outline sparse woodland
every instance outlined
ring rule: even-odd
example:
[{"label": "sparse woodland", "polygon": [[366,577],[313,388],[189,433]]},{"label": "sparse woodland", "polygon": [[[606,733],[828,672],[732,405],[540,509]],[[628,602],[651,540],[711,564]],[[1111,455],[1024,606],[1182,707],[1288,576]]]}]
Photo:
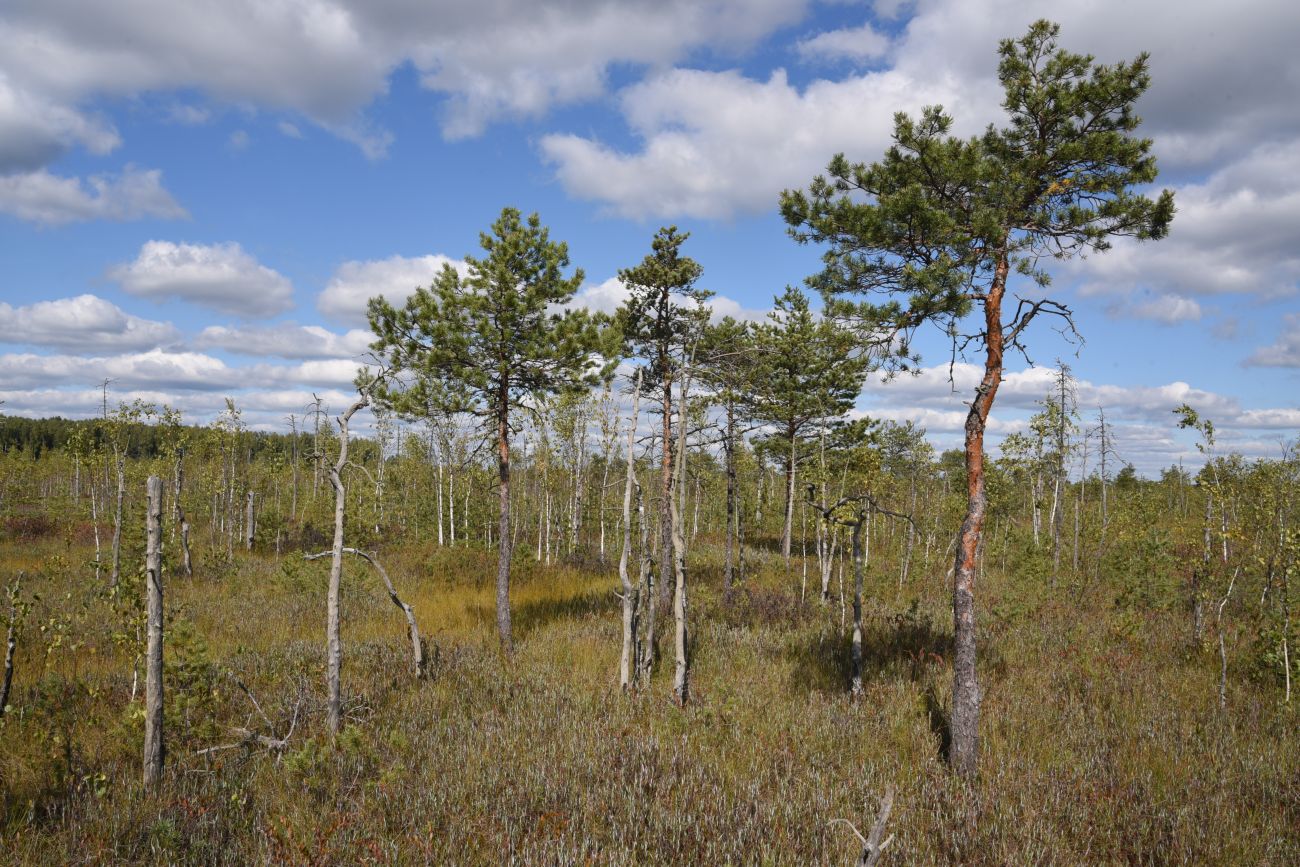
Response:
[{"label": "sparse woodland", "polygon": [[[1300,445],[1281,443],[1275,459],[1247,460],[1216,442],[1214,420],[1184,405],[1168,421],[1196,436],[1204,464],[1141,479],[1116,448],[1104,407],[1079,406],[1066,363],[1028,426],[992,451],[982,441],[1007,357],[1032,348],[1038,327],[1072,328],[1070,308],[1045,296],[1047,260],[1103,251],[1114,236],[1159,241],[1175,214],[1171,196],[1142,194],[1157,172],[1131,106],[1148,82],[1145,57],[1108,67],[1056,48],[1056,28],[1043,22],[999,49],[1010,126],[959,140],[941,109],[896,118],[896,145],[877,163],[834,157],[825,175],[780,200],[793,239],[824,250],[820,313],[801,289],[774,291],[774,312],[758,323],[709,316],[708,263],[692,259],[688,232],[665,226],[620,274],[629,300],[613,317],[568,307],[584,276],[538,218],[505,208],[463,275],[448,267],[402,306],[371,300],[374,343],[349,406],[308,405],[277,433],[249,430],[235,401],[207,425],[150,404],[103,405],[90,420],[0,418],[0,616],[6,640],[0,718],[0,859],[17,863],[1300,864],[1300,616]],[[910,375],[916,332],[935,325],[985,368],[958,451],[937,452],[919,426],[857,417],[851,410],[869,371]]]}]

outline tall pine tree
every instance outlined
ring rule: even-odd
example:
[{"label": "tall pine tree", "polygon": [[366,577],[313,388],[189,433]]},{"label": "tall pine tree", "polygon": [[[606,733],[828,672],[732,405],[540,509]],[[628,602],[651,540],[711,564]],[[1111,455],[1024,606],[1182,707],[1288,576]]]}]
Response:
[{"label": "tall pine tree", "polygon": [[775,300],[775,307],[767,321],[755,327],[754,336],[757,369],[749,399],[754,420],[774,427],[772,438],[778,443],[778,455],[785,472],[785,507],[782,540],[782,553],[789,562],[792,539],[797,467],[803,457],[800,443],[814,421],[842,416],[861,392],[869,358],[865,353],[857,352],[852,333],[830,320],[814,316],[807,297],[798,288],[790,287]]},{"label": "tall pine tree", "polygon": [[[976,676],[975,586],[977,553],[986,511],[983,439],[988,416],[1001,381],[1006,349],[1022,349],[1027,326],[1042,313],[1070,318],[1069,307],[1056,300],[1006,299],[1012,270],[1044,287],[1050,281],[1040,262],[1108,248],[1112,236],[1157,240],[1166,234],[1175,209],[1171,192],[1151,199],[1132,188],[1152,183],[1157,175],[1150,140],[1133,135],[1139,123],[1133,104],[1149,85],[1147,54],[1109,67],[1057,47],[1058,26],[1038,20],[1022,38],[1002,41],[998,71],[1010,124],[965,140],[948,134],[953,120],[939,107],[926,108],[918,120],[899,112],[895,117],[894,144],[879,163],[853,165],[840,153],[806,191],[785,191],[780,202],[783,214],[797,242],[825,244],[824,270],[810,281],[828,297],[832,313],[854,322],[872,346],[891,353],[895,367],[906,369],[917,360],[909,345],[917,327],[936,322],[963,347],[982,346],[985,370],[970,405],[965,427],[967,510],[958,534],[954,568],[955,655],[950,760],[959,775],[972,776],[977,769],[980,692]],[[972,334],[962,335],[960,322],[976,311],[979,323]],[[865,302],[844,297],[867,295]]]},{"label": "tall pine tree", "polygon": [[[660,513],[660,588],[668,587],[668,576],[674,574],[674,544],[670,509],[674,490],[674,439],[673,434],[674,386],[681,378],[710,313],[705,303],[713,293],[695,286],[703,270],[695,260],[680,254],[680,248],[689,237],[674,226],[661,228],[652,240],[652,251],[637,266],[618,272],[630,295],[616,315],[630,355],[646,360],[642,383],[645,390],[657,392],[661,421]],[[647,623],[650,644],[644,664],[652,667],[658,654],[654,631],[658,601],[653,597],[648,604]]]},{"label": "tall pine tree", "polygon": [[534,397],[593,386],[608,369],[600,352],[609,352],[598,318],[581,309],[557,310],[570,301],[585,276],[579,268],[568,278],[562,273],[569,264],[567,244],[552,241],[536,213],[524,220],[517,209],[505,208],[489,232],[479,235],[484,258],[466,257],[468,276],[463,278],[447,264],[429,288],[419,287],[400,310],[379,296],[369,301],[369,322],[378,339],[371,346],[397,374],[400,383],[375,389],[376,401],[409,417],[425,417],[431,412],[463,412],[478,417],[494,443],[497,455],[499,509],[496,596],[498,630],[503,651],[512,652],[509,574],[511,551],[510,514],[510,440],[516,430],[515,417]]}]

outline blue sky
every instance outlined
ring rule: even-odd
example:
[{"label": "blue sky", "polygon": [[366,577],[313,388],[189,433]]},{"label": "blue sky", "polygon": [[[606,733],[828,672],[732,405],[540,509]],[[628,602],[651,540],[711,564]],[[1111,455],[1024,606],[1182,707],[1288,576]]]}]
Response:
[{"label": "blue sky", "polygon": [[[775,208],[780,189],[805,185],[835,151],[872,161],[886,148],[893,112],[942,102],[966,133],[1000,120],[995,45],[1042,15],[1062,22],[1062,44],[1110,63],[1149,49],[1154,85],[1138,107],[1180,211],[1168,240],[1057,267],[1053,292],[1073,306],[1087,344],[1071,347],[1045,326],[1031,337],[1037,369],[1018,361],[994,407],[993,440],[1024,425],[1060,356],[1074,367],[1086,416],[1102,403],[1118,426],[1120,454],[1146,472],[1195,455],[1189,439],[1173,432],[1171,408],[1186,400],[1217,421],[1224,447],[1267,456],[1300,433],[1300,70],[1292,44],[1300,29],[1293,3],[1125,3],[1109,0],[1072,4],[942,0],[872,3],[750,0],[413,3],[402,0],[228,0],[221,2],[11,0],[0,11],[0,336],[0,397],[8,414],[85,416],[97,411],[99,381],[113,377],[112,398],[166,401],[207,424],[233,395],[255,426],[278,429],[317,392],[340,406],[365,340],[364,298],[379,291],[397,300],[442,263],[475,251],[478,235],[507,204],[538,213],[588,276],[579,302],[606,310],[619,300],[615,271],[638,262],[660,224],[686,228],[720,312],[761,317],[775,294],[816,270],[818,253],[789,241]],[[921,377],[870,384],[859,406],[869,414],[921,422],[940,446],[955,445],[974,368],[959,363],[949,385],[947,345],[937,336],[920,344],[928,367]]]}]

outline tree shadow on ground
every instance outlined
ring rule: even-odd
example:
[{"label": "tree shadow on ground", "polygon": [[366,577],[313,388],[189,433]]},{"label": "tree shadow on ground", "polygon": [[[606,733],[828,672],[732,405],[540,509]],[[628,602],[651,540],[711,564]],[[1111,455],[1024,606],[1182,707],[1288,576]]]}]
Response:
[{"label": "tree shadow on ground", "polygon": [[[949,712],[941,700],[935,676],[946,669],[945,655],[950,653],[951,633],[935,627],[928,615],[918,611],[915,605],[906,611],[877,619],[864,625],[862,674],[865,686],[883,680],[904,680],[923,688],[921,695],[928,728],[937,737],[939,754],[946,761],[950,750],[951,734]],[[846,695],[850,689],[852,669],[850,633],[837,630],[798,634],[786,647],[786,657],[792,664],[789,686],[792,692],[816,692],[828,695]]]},{"label": "tree shadow on ground", "polygon": [[[863,679],[867,682],[884,678],[906,679],[914,683],[927,682],[932,670],[943,666],[951,645],[951,634],[935,627],[930,617],[914,605],[906,611],[864,623],[863,654]],[[836,631],[801,634],[787,646],[786,656],[792,662],[791,687],[797,690],[841,693],[849,691],[851,675],[851,638],[847,629],[842,633]]]},{"label": "tree shadow on ground", "polygon": [[932,734],[936,735],[939,741],[939,754],[941,759],[946,762],[950,761],[952,735],[951,730],[951,718],[949,709],[940,701],[935,684],[931,683],[927,688],[924,694],[924,698],[929,726]]},{"label": "tree shadow on ground", "polygon": [[[549,598],[534,600],[512,605],[511,613],[512,629],[516,640],[524,638],[552,623],[564,620],[578,620],[598,613],[612,617],[618,612],[619,599],[608,590],[593,589],[582,593],[560,598]],[[467,607],[474,617],[489,623],[495,623],[495,607],[475,604]]]}]

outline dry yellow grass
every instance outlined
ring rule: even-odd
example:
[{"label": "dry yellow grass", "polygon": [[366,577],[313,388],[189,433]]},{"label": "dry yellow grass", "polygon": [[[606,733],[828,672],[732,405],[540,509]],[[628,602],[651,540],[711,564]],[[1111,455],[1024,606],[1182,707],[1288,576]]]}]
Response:
[{"label": "dry yellow grass", "polygon": [[[671,706],[662,676],[645,695],[623,696],[615,685],[619,628],[613,568],[542,567],[521,556],[512,590],[519,650],[507,664],[495,649],[490,552],[413,545],[382,550],[383,561],[438,652],[428,682],[409,678],[404,620],[360,561],[349,562],[344,595],[346,731],[334,741],[323,734],[324,565],[243,555],[224,567],[207,561],[194,581],[170,580],[168,780],[156,797],[143,798],[139,786],[139,704],[130,700],[135,642],[112,602],[85,579],[85,550],[52,540],[3,552],[4,564],[41,572],[42,597],[24,634],[14,709],[1,728],[4,858],[17,863],[847,864],[856,842],[833,818],[864,822],[887,785],[898,789],[888,864],[1292,864],[1300,861],[1300,744],[1294,711],[1280,706],[1275,694],[1234,671],[1226,714],[1217,709],[1217,661],[1186,646],[1186,625],[1176,612],[1132,613],[1099,594],[1076,606],[1042,593],[1027,602],[1018,585],[994,571],[983,586],[984,756],[979,782],[969,787],[951,777],[939,756],[948,683],[946,589],[940,576],[917,575],[900,597],[892,579],[873,573],[869,589],[866,696],[849,702],[839,608],[798,603],[798,578],[786,578],[779,558],[758,558],[758,572],[730,603],[718,597],[717,552],[703,542],[695,548],[696,701],[684,711]],[[202,748],[232,742],[231,726],[264,727],[234,678],[247,685],[282,736],[297,711],[298,724],[284,755],[238,748],[200,756]],[[68,636],[64,646],[45,652],[59,628]]]}]

